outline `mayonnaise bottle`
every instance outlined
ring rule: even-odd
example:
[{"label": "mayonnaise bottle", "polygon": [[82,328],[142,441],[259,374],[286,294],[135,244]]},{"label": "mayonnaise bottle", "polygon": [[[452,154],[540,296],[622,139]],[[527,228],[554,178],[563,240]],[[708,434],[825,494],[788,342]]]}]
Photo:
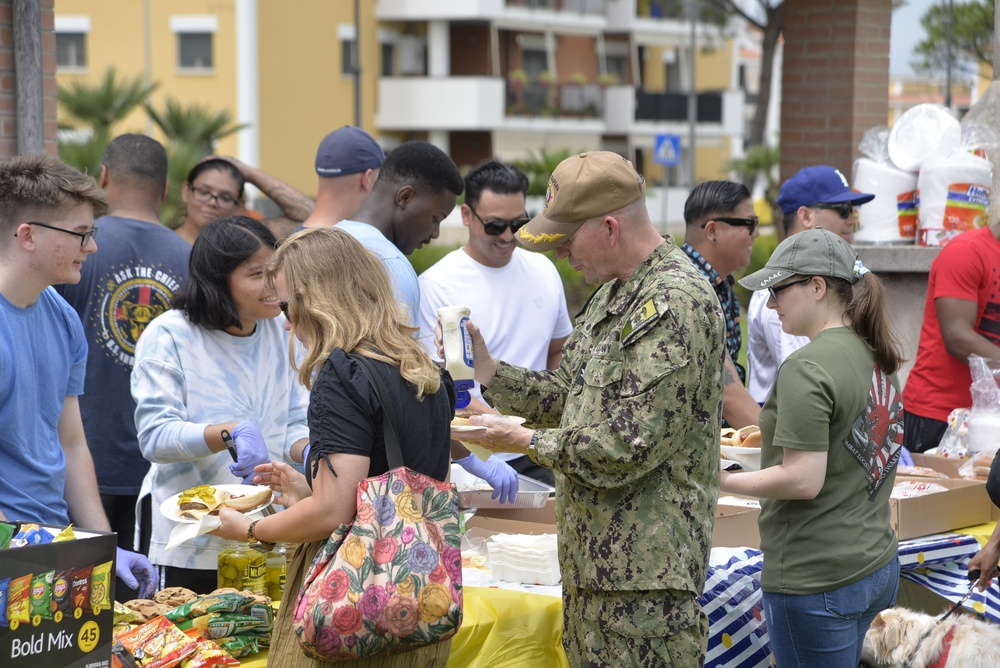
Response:
[{"label": "mayonnaise bottle", "polygon": [[439,308],[437,312],[441,324],[444,354],[445,367],[453,379],[457,396],[456,409],[466,408],[471,400],[470,390],[474,388],[474,363],[472,341],[466,326],[469,319],[470,309],[464,306],[454,305]]}]

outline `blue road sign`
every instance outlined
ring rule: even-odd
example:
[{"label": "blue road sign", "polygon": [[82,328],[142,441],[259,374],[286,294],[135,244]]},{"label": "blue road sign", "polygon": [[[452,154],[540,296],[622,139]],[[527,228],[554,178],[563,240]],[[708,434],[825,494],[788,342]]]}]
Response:
[{"label": "blue road sign", "polygon": [[675,167],[681,165],[681,137],[678,135],[656,135],[653,159],[655,163],[670,167]]}]

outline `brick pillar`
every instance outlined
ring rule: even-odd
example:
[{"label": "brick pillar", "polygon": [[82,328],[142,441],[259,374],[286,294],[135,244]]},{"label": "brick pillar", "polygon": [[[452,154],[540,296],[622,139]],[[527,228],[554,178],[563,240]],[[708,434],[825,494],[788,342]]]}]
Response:
[{"label": "brick pillar", "polygon": [[829,164],[839,169],[850,179],[853,160],[860,156],[857,146],[864,132],[873,126],[888,123],[889,46],[892,0],[786,0],[781,115],[781,174],[782,182],[804,166],[815,164]]},{"label": "brick pillar", "polygon": [[[6,159],[17,154],[17,111],[15,81],[14,41],[12,0],[0,0],[0,159]],[[42,53],[45,148],[48,154],[57,156],[57,123],[56,119],[57,105],[55,72],[56,64],[54,25],[54,0],[40,0],[42,32],[41,39]]]}]

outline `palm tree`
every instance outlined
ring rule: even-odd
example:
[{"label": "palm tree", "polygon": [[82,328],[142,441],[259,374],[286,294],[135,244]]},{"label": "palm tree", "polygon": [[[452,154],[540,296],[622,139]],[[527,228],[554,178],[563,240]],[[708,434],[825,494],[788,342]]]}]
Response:
[{"label": "palm tree", "polygon": [[220,139],[243,129],[246,125],[233,123],[232,113],[228,110],[214,112],[206,105],[193,104],[185,105],[172,97],[166,97],[162,110],[158,110],[148,103],[144,105],[150,117],[171,143],[180,143],[200,149],[206,155],[212,153],[216,142]]},{"label": "palm tree", "polygon": [[545,195],[549,178],[552,173],[559,163],[575,152],[567,148],[554,150],[549,150],[542,148],[537,152],[531,151],[527,159],[514,162],[515,166],[527,175],[529,179],[529,196],[536,195],[540,196]]}]

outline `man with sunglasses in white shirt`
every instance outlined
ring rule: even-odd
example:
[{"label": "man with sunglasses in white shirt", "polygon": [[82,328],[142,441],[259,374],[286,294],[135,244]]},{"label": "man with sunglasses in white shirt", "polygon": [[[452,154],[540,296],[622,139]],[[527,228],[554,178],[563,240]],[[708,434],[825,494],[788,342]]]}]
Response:
[{"label": "man with sunglasses in white shirt", "polygon": [[[438,307],[463,304],[471,309],[471,318],[480,328],[490,347],[500,358],[533,370],[551,370],[558,367],[564,342],[572,330],[562,282],[553,263],[545,257],[518,247],[515,233],[530,220],[525,210],[528,178],[513,166],[491,158],[476,165],[465,177],[465,201],[461,208],[462,220],[469,233],[468,243],[443,258],[419,277],[420,293],[419,325],[421,338],[435,357],[434,336]],[[491,460],[506,461],[518,472],[551,485],[555,483],[552,471],[533,462],[528,456],[503,453],[492,455]],[[476,385],[473,402],[481,402],[480,389]],[[480,410],[493,411],[486,404],[475,403]]]},{"label": "man with sunglasses in white shirt", "polygon": [[[835,233],[852,243],[856,221],[856,208],[874,199],[875,195],[853,191],[842,173],[833,167],[825,165],[804,167],[782,185],[777,201],[784,215],[782,223],[786,238],[804,230],[821,228]],[[769,299],[780,299],[780,294],[773,297],[765,290],[753,292],[747,314],[748,356],[749,374],[748,391],[758,403],[763,404],[771,392],[778,368],[787,356],[809,342],[808,338],[788,334],[783,331],[776,311],[766,307]]]}]

